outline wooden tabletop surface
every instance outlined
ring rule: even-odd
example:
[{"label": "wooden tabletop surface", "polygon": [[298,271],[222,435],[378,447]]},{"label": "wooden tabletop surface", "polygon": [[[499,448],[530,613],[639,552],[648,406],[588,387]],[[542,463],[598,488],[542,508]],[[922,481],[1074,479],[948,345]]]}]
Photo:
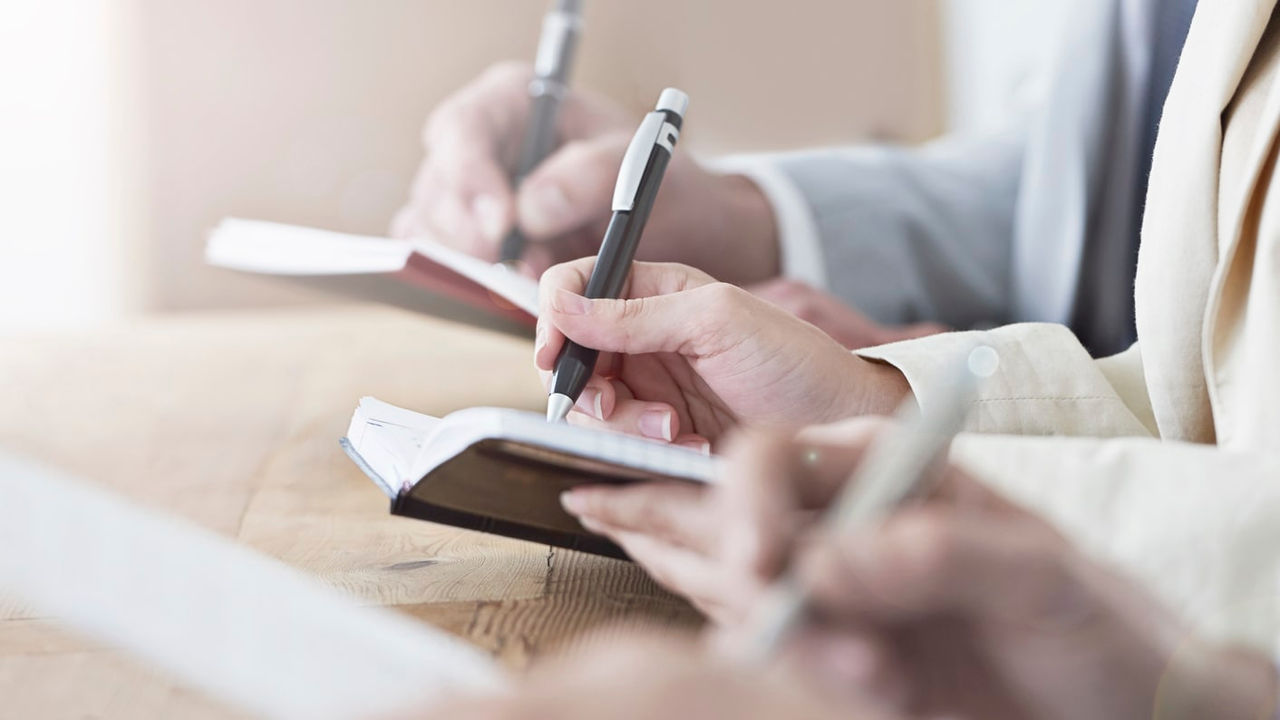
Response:
[{"label": "wooden tabletop surface", "polygon": [[[171,316],[100,331],[0,337],[0,446],[111,488],[137,502],[178,515],[291,564],[372,604],[387,606],[466,638],[517,670],[542,654],[572,645],[585,631],[616,632],[643,625],[689,628],[699,624],[698,615],[630,564],[389,516],[387,499],[349,461],[337,446],[359,397],[369,395],[435,416],[478,404],[540,409],[544,402],[525,341],[377,307],[345,306],[257,313]],[[40,614],[0,596],[0,718],[229,718],[235,713],[110,650],[59,630]]]}]

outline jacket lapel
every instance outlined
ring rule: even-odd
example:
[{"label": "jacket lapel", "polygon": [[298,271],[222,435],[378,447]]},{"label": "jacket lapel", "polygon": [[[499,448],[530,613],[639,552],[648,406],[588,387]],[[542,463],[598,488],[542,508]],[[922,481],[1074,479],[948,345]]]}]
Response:
[{"label": "jacket lapel", "polygon": [[1201,0],[1164,111],[1156,147],[1144,221],[1136,293],[1136,312],[1150,397],[1162,438],[1210,443],[1215,439],[1210,396],[1205,377],[1205,332],[1209,326],[1207,310],[1211,281],[1218,262],[1219,178],[1222,138],[1222,115],[1236,91],[1268,21],[1276,0]]}]

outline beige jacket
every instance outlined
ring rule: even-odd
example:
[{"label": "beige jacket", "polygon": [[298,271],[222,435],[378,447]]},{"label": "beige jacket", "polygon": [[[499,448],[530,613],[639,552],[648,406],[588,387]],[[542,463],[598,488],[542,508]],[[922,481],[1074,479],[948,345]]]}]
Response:
[{"label": "beige jacket", "polygon": [[[1149,582],[1171,604],[1207,631],[1275,646],[1280,626],[1280,454],[1280,392],[1280,183],[1273,183],[1280,110],[1280,22],[1269,23],[1276,0],[1211,0],[1200,3],[1165,109],[1156,148],[1136,282],[1138,344],[1122,355],[1095,361],[1063,326],[1015,325],[980,334],[1002,355],[1000,373],[984,389],[969,429],[982,434],[963,437],[953,450],[958,460],[1014,497],[1050,516],[1091,550],[1122,563]],[[978,339],[974,333],[957,333],[865,350],[863,354],[901,368],[922,407],[928,408],[948,367]],[[1072,435],[1095,439],[1012,438],[1007,435]]]}]

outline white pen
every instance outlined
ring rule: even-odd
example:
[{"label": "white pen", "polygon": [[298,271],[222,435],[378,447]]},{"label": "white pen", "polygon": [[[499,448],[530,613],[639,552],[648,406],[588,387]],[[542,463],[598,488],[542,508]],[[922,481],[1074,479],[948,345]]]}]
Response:
[{"label": "white pen", "polygon": [[[907,399],[896,415],[899,425],[873,445],[823,520],[826,534],[838,536],[881,519],[904,502],[925,490],[931,469],[956,433],[962,428],[980,381],[994,373],[998,365],[998,356],[993,348],[982,345],[971,350],[963,364],[955,369],[947,392],[932,401],[932,405],[923,412],[917,412],[915,399]],[[793,574],[784,574],[765,594],[748,619],[748,629],[743,646],[729,649],[743,662],[759,664],[767,662],[801,623],[808,605],[806,596]]]}]

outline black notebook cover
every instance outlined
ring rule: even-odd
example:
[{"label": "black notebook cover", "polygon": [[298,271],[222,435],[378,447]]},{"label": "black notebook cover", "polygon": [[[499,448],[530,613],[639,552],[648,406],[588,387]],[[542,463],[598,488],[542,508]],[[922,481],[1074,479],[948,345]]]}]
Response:
[{"label": "black notebook cover", "polygon": [[[479,441],[440,465],[413,486],[399,490],[390,507],[393,514],[626,560],[625,551],[607,539],[589,532],[559,506],[560,493],[577,486],[593,484],[616,484],[657,480],[693,482],[687,479],[642,472],[522,443],[490,438]],[[367,474],[376,476],[345,439],[342,445]]]}]

